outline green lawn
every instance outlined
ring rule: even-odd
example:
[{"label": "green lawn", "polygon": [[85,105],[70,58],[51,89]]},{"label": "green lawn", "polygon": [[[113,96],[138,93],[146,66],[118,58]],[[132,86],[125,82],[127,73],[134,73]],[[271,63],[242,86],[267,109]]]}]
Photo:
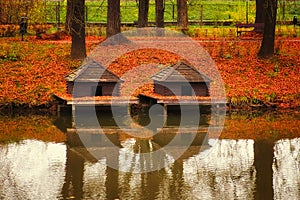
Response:
[{"label": "green lawn", "polygon": [[[188,8],[189,14],[189,20],[197,20],[220,21],[229,20],[235,22],[245,22],[247,14],[246,15],[247,5],[245,0],[232,1],[210,0],[200,0],[202,1],[191,0]],[[107,4],[106,0],[92,1],[86,1],[86,21],[93,22],[106,22]],[[121,22],[133,22],[138,20],[138,7],[135,0],[123,0],[121,3]],[[300,2],[289,1],[285,3],[284,13],[280,2],[278,6],[278,20],[286,19],[284,20],[292,20],[294,15],[300,15]],[[165,21],[174,21],[177,17],[177,10],[173,0],[166,0],[165,9]],[[47,2],[46,20],[49,22],[56,22],[57,3]],[[255,1],[248,1],[248,16],[249,22],[253,22],[255,18]],[[155,21],[155,7],[154,0],[150,0],[149,21]],[[60,5],[60,20],[65,22],[66,8],[66,0]]]}]

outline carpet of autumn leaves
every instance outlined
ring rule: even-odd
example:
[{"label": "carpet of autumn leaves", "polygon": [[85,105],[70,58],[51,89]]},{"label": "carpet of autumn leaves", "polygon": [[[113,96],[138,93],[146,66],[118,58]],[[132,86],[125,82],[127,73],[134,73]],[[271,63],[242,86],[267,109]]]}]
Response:
[{"label": "carpet of autumn leaves", "polygon": [[[37,40],[33,37],[31,38],[26,38],[26,42],[21,42],[19,38],[0,38],[0,87],[0,105],[29,106],[29,107],[33,106],[50,105],[52,95],[57,92],[65,92],[65,83],[64,76],[71,71],[80,66],[81,61],[72,60],[69,55],[71,45],[69,39],[58,41],[53,41]],[[93,43],[89,43],[88,48],[94,45]]]},{"label": "carpet of autumn leaves", "polygon": [[[199,42],[213,58],[224,82],[226,92],[227,100],[232,106],[239,107],[257,106],[261,105],[268,106],[273,106],[285,108],[300,107],[300,76],[298,76],[300,69],[300,55],[299,51],[300,45],[300,40],[278,39],[276,42],[276,56],[272,59],[261,60],[256,57],[260,46],[260,40],[253,38],[247,38],[246,40],[238,39],[229,41],[223,40],[209,41],[199,40]],[[147,63],[158,63],[166,65],[173,64],[183,58],[171,53],[155,49],[148,50],[144,49],[137,51],[131,52],[118,59],[110,65],[109,69],[120,76],[135,67]],[[146,93],[153,90],[150,83],[139,89],[136,93]]]},{"label": "carpet of autumn leaves", "polygon": [[241,41],[209,43],[202,44],[212,56],[216,64],[223,79],[225,86],[227,99],[232,105],[237,106],[263,104],[269,106],[275,105],[284,108],[300,106],[300,78],[299,74],[300,70],[300,55],[299,50],[300,44],[300,40],[279,40],[276,41],[276,55],[273,59],[265,60],[258,59],[256,55],[260,46],[260,41],[253,40],[245,41]]},{"label": "carpet of autumn leaves", "polygon": [[[300,78],[299,74],[300,70],[300,40],[292,38],[277,38],[276,43],[276,55],[273,59],[267,60],[261,60],[257,58],[261,38],[238,38],[231,40],[220,39],[214,40],[195,40],[201,44],[213,58],[224,81],[228,103],[234,106],[243,107],[259,105],[275,106],[285,108],[300,107]],[[69,55],[70,51],[70,38],[65,38],[57,41],[39,40],[32,38],[27,38],[25,42],[21,42],[19,38],[0,38],[0,106],[13,105],[38,106],[51,104],[53,93],[64,93],[66,88],[65,83],[64,76],[76,68],[80,66],[81,62],[72,60]],[[172,64],[182,59],[178,56],[164,51],[148,49],[128,53],[117,59],[110,65],[109,69],[120,76],[124,75],[129,70],[139,65],[149,63]],[[87,46],[89,52],[104,38],[92,37],[87,39]],[[151,83],[144,87],[138,92],[143,92],[152,89]]]}]

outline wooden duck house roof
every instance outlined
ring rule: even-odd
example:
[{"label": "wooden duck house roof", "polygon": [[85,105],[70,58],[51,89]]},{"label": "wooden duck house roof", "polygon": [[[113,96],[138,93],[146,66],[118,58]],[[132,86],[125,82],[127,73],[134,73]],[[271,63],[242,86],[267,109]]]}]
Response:
[{"label": "wooden duck house roof", "polygon": [[182,61],[179,62],[173,65],[167,67],[163,69],[156,74],[152,76],[152,80],[162,82],[187,82],[185,81],[192,82],[212,82],[212,80],[207,76],[198,71],[197,69],[190,65]]},{"label": "wooden duck house roof", "polygon": [[78,81],[79,82],[117,82],[121,80],[122,81],[118,76],[104,67],[99,63],[93,60],[89,60],[86,62],[81,66],[77,69],[73,71],[66,76],[65,77],[66,80],[72,82]]}]

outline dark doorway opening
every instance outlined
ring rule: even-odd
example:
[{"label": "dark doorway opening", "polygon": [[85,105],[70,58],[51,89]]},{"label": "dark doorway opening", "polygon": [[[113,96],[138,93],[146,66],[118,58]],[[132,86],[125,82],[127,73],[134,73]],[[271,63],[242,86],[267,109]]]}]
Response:
[{"label": "dark doorway opening", "polygon": [[103,95],[102,92],[102,86],[94,86],[93,85],[92,89],[91,93],[92,91],[92,96],[102,96]]}]

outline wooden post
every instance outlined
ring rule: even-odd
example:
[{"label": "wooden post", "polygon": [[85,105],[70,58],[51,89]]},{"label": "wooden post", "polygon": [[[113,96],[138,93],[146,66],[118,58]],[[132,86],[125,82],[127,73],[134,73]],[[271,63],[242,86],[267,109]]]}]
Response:
[{"label": "wooden post", "polygon": [[172,4],[172,18],[174,22],[175,19],[175,4]]},{"label": "wooden post", "polygon": [[57,116],[60,117],[61,111],[61,105],[57,104]]},{"label": "wooden post", "polygon": [[168,107],[167,109],[167,104],[164,104],[164,108],[163,119],[165,124],[167,121],[168,109],[167,111]]},{"label": "wooden post", "polygon": [[72,104],[72,128],[75,128],[75,106],[76,105]]},{"label": "wooden post", "polygon": [[198,25],[202,26],[203,24],[203,5],[200,5],[200,24]]},{"label": "wooden post", "polygon": [[130,118],[131,115],[131,104],[129,104],[127,109],[127,113]]},{"label": "wooden post", "polygon": [[219,126],[219,120],[220,110],[220,106],[218,103],[216,106],[216,126]]}]

